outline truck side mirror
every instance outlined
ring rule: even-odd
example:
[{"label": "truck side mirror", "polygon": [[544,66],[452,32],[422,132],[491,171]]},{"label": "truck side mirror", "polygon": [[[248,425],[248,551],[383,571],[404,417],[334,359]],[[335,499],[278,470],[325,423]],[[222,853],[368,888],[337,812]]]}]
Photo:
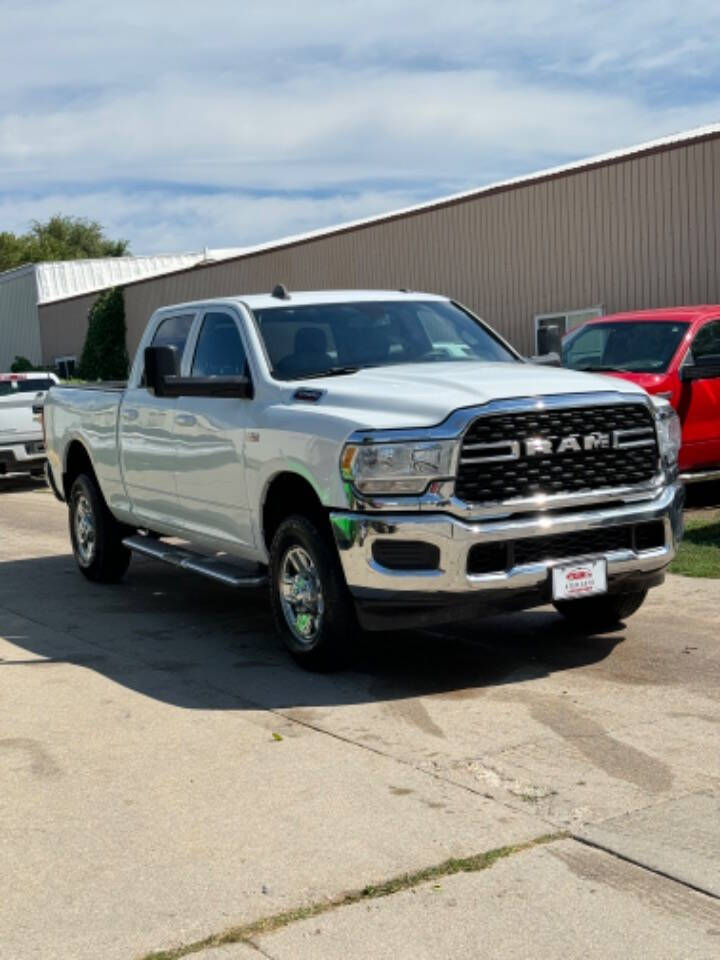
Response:
[{"label": "truck side mirror", "polygon": [[561,354],[562,350],[562,334],[560,328],[557,324],[552,324],[545,326],[540,326],[537,331],[536,340],[537,355],[542,356],[554,353]]},{"label": "truck side mirror", "polygon": [[177,376],[179,369],[179,352],[176,346],[166,345],[164,346],[151,346],[146,348],[144,352],[145,372],[145,382],[147,387],[154,392],[156,396],[165,396],[165,377]]}]

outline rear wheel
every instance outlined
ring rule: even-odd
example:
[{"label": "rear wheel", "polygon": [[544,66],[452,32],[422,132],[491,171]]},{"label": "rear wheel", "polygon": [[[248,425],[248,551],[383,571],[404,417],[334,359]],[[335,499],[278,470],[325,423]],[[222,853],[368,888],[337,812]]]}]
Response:
[{"label": "rear wheel", "polygon": [[82,574],[91,581],[109,583],[119,581],[127,570],[132,553],[121,543],[127,531],[110,513],[94,478],[82,473],[75,480],[72,486],[69,501],[69,521],[71,540],[76,561]]},{"label": "rear wheel", "polygon": [[304,669],[327,670],[339,666],[347,656],[356,628],[355,611],[333,546],[310,519],[297,515],[283,520],[274,536],[270,551],[270,594],[276,627],[291,655]]},{"label": "rear wheel", "polygon": [[574,625],[590,630],[614,627],[637,611],[645,601],[648,590],[639,592],[583,598],[567,601],[558,601],[554,603],[555,609]]}]

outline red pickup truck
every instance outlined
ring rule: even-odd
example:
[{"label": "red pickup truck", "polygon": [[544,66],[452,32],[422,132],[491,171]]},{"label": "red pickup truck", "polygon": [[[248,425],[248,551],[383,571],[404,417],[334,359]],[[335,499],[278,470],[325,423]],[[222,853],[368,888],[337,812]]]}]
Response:
[{"label": "red pickup truck", "polygon": [[570,332],[562,342],[562,364],[571,368],[605,373],[632,381],[652,394],[668,399],[679,414],[682,425],[682,444],[679,460],[681,478],[686,482],[720,479],[720,305],[657,309],[607,315],[588,322]]}]

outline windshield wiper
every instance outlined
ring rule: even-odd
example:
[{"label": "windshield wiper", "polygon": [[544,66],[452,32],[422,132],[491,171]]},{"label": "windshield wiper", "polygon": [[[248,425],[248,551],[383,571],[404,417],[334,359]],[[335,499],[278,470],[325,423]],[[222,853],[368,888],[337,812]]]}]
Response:
[{"label": "windshield wiper", "polygon": [[619,365],[610,366],[594,365],[586,365],[584,366],[577,367],[573,369],[585,372],[630,372],[630,368]]},{"label": "windshield wiper", "polygon": [[289,378],[295,380],[304,380],[318,378],[347,375],[355,373],[364,368],[360,366],[347,365],[345,366],[334,366],[326,369],[326,370]]}]

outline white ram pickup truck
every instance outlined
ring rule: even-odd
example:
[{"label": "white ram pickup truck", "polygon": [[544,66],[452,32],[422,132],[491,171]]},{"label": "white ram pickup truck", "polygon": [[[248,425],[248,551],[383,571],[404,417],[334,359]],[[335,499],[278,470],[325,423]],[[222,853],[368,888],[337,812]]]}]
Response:
[{"label": "white ram pickup truck", "polygon": [[59,382],[55,374],[43,372],[0,373],[0,476],[10,473],[22,473],[43,476],[45,463],[45,450],[40,419],[36,411],[43,404],[48,389]]},{"label": "white ram pickup truck", "polygon": [[161,308],[149,321],[126,385],[52,389],[44,410],[51,485],[68,506],[73,550],[81,571],[90,581],[118,581],[135,551],[241,588],[268,584],[277,629],[297,661],[311,669],[325,668],[341,659],[356,629],[412,628],[548,604],[589,630],[617,623],[639,608],[649,588],[661,583],[682,532],[682,488],[676,477],[680,427],[673,409],[628,382],[529,363],[471,312],[445,297],[408,292],[340,291],[290,294],[280,285],[271,294],[225,298]]}]

